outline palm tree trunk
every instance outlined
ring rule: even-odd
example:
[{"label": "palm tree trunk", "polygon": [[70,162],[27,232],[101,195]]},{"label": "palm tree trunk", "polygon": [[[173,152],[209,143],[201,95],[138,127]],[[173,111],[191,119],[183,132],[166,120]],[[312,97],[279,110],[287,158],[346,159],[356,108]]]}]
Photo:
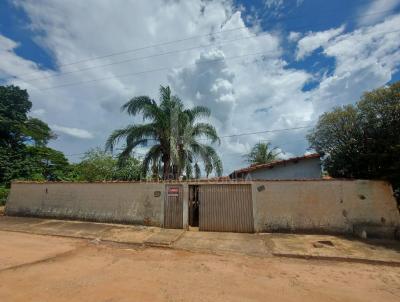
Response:
[{"label": "palm tree trunk", "polygon": [[165,180],[169,179],[170,169],[170,160],[169,158],[165,158],[164,160],[163,158],[163,179]]}]

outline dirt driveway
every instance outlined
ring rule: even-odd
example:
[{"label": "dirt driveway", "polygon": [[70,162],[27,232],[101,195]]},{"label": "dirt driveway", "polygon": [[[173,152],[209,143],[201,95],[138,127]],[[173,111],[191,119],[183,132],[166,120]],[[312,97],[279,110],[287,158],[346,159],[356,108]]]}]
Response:
[{"label": "dirt driveway", "polygon": [[216,255],[159,248],[134,248],[129,245],[105,243],[81,239],[66,238],[0,231],[0,302],[19,301],[94,301],[99,302],[130,301],[400,301],[400,268],[396,267],[361,264],[257,257],[238,255]]}]

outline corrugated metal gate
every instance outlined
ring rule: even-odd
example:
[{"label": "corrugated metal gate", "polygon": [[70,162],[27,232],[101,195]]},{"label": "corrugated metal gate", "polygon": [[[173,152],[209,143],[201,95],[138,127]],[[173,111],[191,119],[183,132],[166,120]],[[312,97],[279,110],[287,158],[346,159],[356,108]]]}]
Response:
[{"label": "corrugated metal gate", "polygon": [[213,185],[199,185],[199,230],[204,231],[244,232],[248,232],[250,233],[254,231],[254,225],[252,203],[251,185],[243,184],[219,184]]},{"label": "corrugated metal gate", "polygon": [[179,229],[183,228],[183,193],[182,186],[170,185],[166,185],[166,190],[164,208],[164,227],[166,228]]}]

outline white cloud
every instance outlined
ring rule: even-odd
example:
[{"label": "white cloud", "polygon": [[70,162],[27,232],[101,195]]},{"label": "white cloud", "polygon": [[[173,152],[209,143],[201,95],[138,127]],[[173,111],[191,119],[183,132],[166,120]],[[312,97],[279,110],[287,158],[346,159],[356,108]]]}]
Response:
[{"label": "white cloud", "polygon": [[19,45],[16,42],[3,36],[0,36],[0,50],[3,51],[11,51],[17,47]]},{"label": "white cloud", "polygon": [[323,46],[332,39],[340,34],[344,31],[344,26],[341,27],[320,32],[313,32],[309,33],[304,37],[298,41],[297,49],[296,54],[296,59],[299,60],[311,54],[315,50]]},{"label": "white cloud", "polygon": [[25,60],[20,57],[16,56],[14,52],[19,45],[18,43],[0,34],[0,60],[1,64],[0,69],[0,76],[1,78],[16,74],[16,73],[20,74],[24,74],[29,73],[33,71],[38,71],[38,65],[30,61]]},{"label": "white cloud", "polygon": [[[387,83],[400,64],[400,33],[383,33],[399,28],[400,20],[397,16],[380,23],[351,32],[344,33],[342,27],[327,31],[292,35],[293,42],[302,37],[298,43],[298,56],[303,57],[320,47],[325,55],[335,59],[335,67],[321,79],[306,70],[291,68],[284,59],[283,36],[275,32],[222,45],[101,67],[56,77],[57,71],[39,69],[37,64],[15,54],[18,43],[0,35],[0,77],[30,73],[29,78],[50,77],[42,80],[27,81],[27,76],[8,81],[27,89],[33,103],[32,113],[47,122],[61,136],[50,145],[69,154],[85,152],[90,147],[102,146],[112,130],[134,122],[141,122],[141,118],[132,118],[120,112],[119,107],[132,96],[145,94],[157,99],[159,84],[169,84],[187,105],[206,105],[212,109],[212,120],[221,136],[240,133],[312,125],[319,114],[335,105],[356,101],[362,92]],[[211,43],[221,38],[227,40],[242,37],[250,37],[262,30],[257,26],[238,31],[195,39],[81,63],[76,65],[61,66],[75,61],[196,35],[245,26],[241,12],[233,10],[230,1],[168,1],[160,0],[136,2],[126,1],[120,6],[105,0],[97,0],[76,2],[45,0],[15,0],[29,16],[35,39],[53,55],[62,73],[79,69]],[[286,154],[303,155],[308,146],[304,138],[307,128],[294,131],[270,132],[254,135],[224,138],[218,148],[224,164],[226,174],[246,164],[242,157],[256,141],[267,140],[284,150]],[[107,80],[80,85],[44,90],[49,87],[107,77]],[[169,70],[124,77],[118,75],[172,66]],[[319,85],[311,91],[303,92],[303,86],[311,79],[319,79]]]},{"label": "white cloud", "polygon": [[366,7],[366,8],[362,10],[357,22],[359,26],[371,25],[375,24],[379,21],[381,21],[387,16],[393,13],[391,10],[400,5],[400,0],[376,0],[370,2]]},{"label": "white cloud", "polygon": [[288,40],[291,42],[296,42],[301,38],[302,34],[299,32],[290,32],[289,37],[288,35]]},{"label": "white cloud", "polygon": [[169,79],[176,93],[186,100],[190,100],[193,104],[207,106],[212,110],[214,116],[219,120],[222,126],[231,116],[232,110],[235,104],[235,100],[233,84],[234,74],[228,68],[224,58],[224,53],[219,50],[212,50],[212,51],[202,54],[193,67],[185,68],[169,75]]},{"label": "white cloud", "polygon": [[51,129],[55,130],[56,132],[60,132],[68,135],[74,137],[81,139],[90,139],[94,137],[93,134],[86,130],[77,128],[66,127],[53,124],[52,126],[51,124]]},{"label": "white cloud", "polygon": [[283,6],[284,2],[284,0],[265,0],[265,3],[266,7],[271,8],[281,8]]},{"label": "white cloud", "polygon": [[41,108],[37,109],[35,109],[31,111],[31,114],[34,116],[39,117],[43,117],[45,115],[46,111],[45,109]]},{"label": "white cloud", "polygon": [[[282,9],[285,5],[285,3],[293,4],[295,2],[292,0],[264,0],[264,3],[267,8],[274,9],[279,10],[277,9]],[[297,5],[295,6],[299,6],[303,4],[304,0],[296,0],[295,4]]]},{"label": "white cloud", "polygon": [[319,88],[313,92],[310,97],[314,102],[314,109],[316,114],[329,109],[335,105],[339,105],[357,101],[363,91],[367,91],[385,84],[392,79],[392,74],[398,70],[400,59],[400,31],[392,30],[400,26],[400,14],[389,18],[384,22],[341,35],[330,41],[326,44],[323,51],[328,56],[335,58],[336,63],[333,74],[323,79],[320,83]]}]

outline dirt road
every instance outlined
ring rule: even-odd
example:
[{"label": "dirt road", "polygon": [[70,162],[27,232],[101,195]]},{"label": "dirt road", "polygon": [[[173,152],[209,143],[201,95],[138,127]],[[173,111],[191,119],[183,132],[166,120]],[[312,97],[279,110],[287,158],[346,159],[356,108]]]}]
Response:
[{"label": "dirt road", "polygon": [[165,249],[149,248],[143,249],[125,245],[107,244],[94,241],[8,232],[0,232],[0,302],[19,301],[94,301],[98,302],[127,301],[288,301],[400,301],[400,268],[374,265],[301,260],[277,258],[262,258],[239,255],[215,255]]}]

